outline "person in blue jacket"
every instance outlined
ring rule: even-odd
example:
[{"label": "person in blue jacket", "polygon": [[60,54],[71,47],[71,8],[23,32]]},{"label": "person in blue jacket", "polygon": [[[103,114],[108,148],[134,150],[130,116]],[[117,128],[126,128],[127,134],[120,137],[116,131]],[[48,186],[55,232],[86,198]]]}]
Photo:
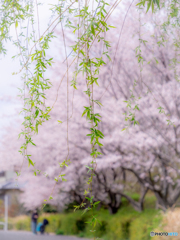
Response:
[{"label": "person in blue jacket", "polygon": [[40,222],[41,223],[38,223],[36,230],[38,232],[40,232],[41,228],[41,226],[44,224]]},{"label": "person in blue jacket", "polygon": [[40,234],[44,234],[46,225],[50,224],[49,223],[47,219],[45,219],[44,218],[43,223],[38,223],[36,230],[36,231],[42,233]]}]

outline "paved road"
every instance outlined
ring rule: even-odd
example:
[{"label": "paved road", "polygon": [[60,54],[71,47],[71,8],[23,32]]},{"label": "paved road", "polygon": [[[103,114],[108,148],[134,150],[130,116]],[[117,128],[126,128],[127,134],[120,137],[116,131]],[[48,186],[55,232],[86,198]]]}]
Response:
[{"label": "paved road", "polygon": [[42,235],[44,236],[39,235],[35,235],[30,232],[20,232],[12,231],[4,232],[3,230],[1,231],[0,232],[0,240],[89,240],[87,239],[82,238],[78,238],[71,236],[65,236],[57,235],[59,236],[47,235]]}]

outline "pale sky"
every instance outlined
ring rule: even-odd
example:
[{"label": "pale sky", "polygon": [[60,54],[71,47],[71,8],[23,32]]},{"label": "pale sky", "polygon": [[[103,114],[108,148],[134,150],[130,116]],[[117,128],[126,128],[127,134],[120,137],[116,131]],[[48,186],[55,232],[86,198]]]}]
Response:
[{"label": "pale sky", "polygon": [[[14,122],[14,117],[21,119],[23,118],[17,114],[17,109],[21,110],[22,106],[20,101],[18,101],[17,96],[20,93],[18,89],[23,87],[23,81],[21,78],[21,74],[16,75],[12,75],[13,72],[18,72],[20,68],[19,59],[12,59],[12,57],[18,53],[18,49],[14,46],[12,42],[8,41],[5,45],[6,50],[7,48],[7,53],[5,56],[1,55],[0,58],[0,71],[1,75],[0,82],[0,137],[5,132],[4,128],[10,125]],[[48,3],[54,4],[58,1],[53,0],[49,1],[50,0],[43,0],[44,4],[43,6],[39,5],[39,15],[41,35],[47,27],[51,15],[51,11],[49,11],[50,6],[48,6]],[[13,39],[16,39],[15,30],[13,25],[10,30],[10,35],[13,36]],[[53,47],[51,47],[51,54],[55,54],[55,51],[53,51]]]}]

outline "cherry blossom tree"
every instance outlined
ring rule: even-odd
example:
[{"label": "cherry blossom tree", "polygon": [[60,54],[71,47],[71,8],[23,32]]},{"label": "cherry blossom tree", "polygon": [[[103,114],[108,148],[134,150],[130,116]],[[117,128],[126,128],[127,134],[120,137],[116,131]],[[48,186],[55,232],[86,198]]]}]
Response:
[{"label": "cherry blossom tree", "polygon": [[[101,101],[106,108],[101,112],[103,119],[100,128],[106,137],[103,141],[104,147],[101,149],[104,155],[98,159],[98,166],[95,172],[97,177],[96,182],[105,188],[107,193],[110,191],[119,196],[115,199],[120,199],[122,196],[127,198],[136,209],[142,210],[144,198],[148,190],[153,191],[157,199],[159,205],[165,208],[172,206],[177,200],[180,194],[179,181],[179,127],[178,123],[179,115],[179,84],[176,73],[172,62],[177,50],[173,44],[177,36],[177,32],[173,32],[171,38],[165,39],[163,35],[164,33],[162,26],[159,27],[161,19],[156,18],[149,27],[143,27],[143,21],[148,17],[142,15],[133,17],[133,12],[130,13],[131,18],[126,23],[121,38],[120,46],[116,55],[116,59],[112,75],[111,64],[107,65],[101,72],[101,87],[96,97],[100,99],[105,90],[105,95]],[[141,189],[141,197],[139,203],[136,202],[125,193],[127,182],[121,180],[131,176],[131,183],[136,179]],[[83,197],[83,191],[79,182],[77,182],[76,189],[76,195]],[[146,31],[150,32],[149,36],[144,39],[140,38]],[[133,30],[137,33],[138,37],[131,38]],[[118,208],[120,205],[120,200],[113,200]],[[135,28],[136,19],[140,23],[140,27]],[[80,148],[87,152],[86,146],[81,144]],[[131,122],[128,127],[124,125],[130,118]],[[117,185],[115,176],[119,176],[119,181]],[[77,176],[82,175],[82,170],[78,171]],[[128,133],[122,132],[123,129],[127,129]],[[111,198],[110,195],[106,194],[106,198]],[[113,36],[118,36],[116,31]],[[101,196],[97,199],[102,201]],[[116,51],[115,46],[112,50]],[[125,114],[125,122],[123,115]],[[114,181],[110,180],[114,177]]]}]

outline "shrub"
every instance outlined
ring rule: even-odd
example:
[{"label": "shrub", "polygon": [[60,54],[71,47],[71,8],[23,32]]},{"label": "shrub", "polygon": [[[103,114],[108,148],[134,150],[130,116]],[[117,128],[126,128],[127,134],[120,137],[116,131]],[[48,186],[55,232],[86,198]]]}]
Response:
[{"label": "shrub", "polygon": [[107,232],[108,222],[104,220],[101,220],[101,224],[98,224],[96,230],[97,237],[101,237],[105,235],[106,235]]},{"label": "shrub", "polygon": [[[150,234],[150,232],[155,230],[160,223],[162,218],[160,211],[149,209],[148,209],[139,215],[139,217],[134,220],[131,225],[130,230],[130,239],[133,240],[147,240],[151,239]],[[157,214],[158,212],[158,216]]]},{"label": "shrub", "polygon": [[114,217],[110,223],[108,225],[108,231],[107,235],[108,239],[115,240],[117,239],[122,240],[123,238],[122,224],[121,223],[119,218],[118,217]]},{"label": "shrub", "polygon": [[47,226],[45,231],[49,233],[56,233],[59,228],[59,227],[61,223],[61,218],[59,214],[51,214],[45,213],[47,214],[43,214],[39,217],[38,222],[43,222],[43,219],[46,218],[49,222],[49,224]]},{"label": "shrub", "polygon": [[56,235],[64,235],[64,232],[62,230],[58,229],[56,232]]},{"label": "shrub", "polygon": [[85,233],[81,232],[80,232],[78,236],[79,237],[85,237]]},{"label": "shrub", "polygon": [[57,211],[56,207],[53,206],[49,204],[46,204],[44,208],[43,207],[43,212],[46,213],[57,213]]},{"label": "shrub", "polygon": [[12,218],[12,223],[14,227],[12,228],[18,230],[23,230],[30,231],[31,229],[31,221],[30,217],[29,217],[25,215],[21,215],[23,216],[19,216],[15,218]]},{"label": "shrub", "polygon": [[139,213],[135,211],[132,207],[124,207],[124,208],[119,210],[119,211],[116,215],[112,217],[111,221],[108,223],[107,234],[107,239],[114,240],[118,239],[119,240],[125,240],[130,238],[130,230],[132,222],[138,217]]},{"label": "shrub", "polygon": [[77,235],[84,231],[85,231],[86,224],[85,222],[87,221],[88,217],[88,215],[85,216],[84,214],[82,217],[82,212],[74,212],[76,213],[61,214],[61,221],[60,230],[62,230],[63,231],[65,235]]},{"label": "shrub", "polygon": [[76,218],[76,223],[77,229],[79,232],[84,231],[85,227],[86,227],[85,218],[78,218],[77,220]]},{"label": "shrub", "polygon": [[[98,218],[101,222],[101,225],[97,224],[95,228],[96,232],[96,236],[104,240],[150,240],[150,231],[157,229],[161,221],[162,217],[159,210],[151,209],[146,209],[143,213],[136,212],[132,207],[128,206],[119,210],[117,214],[113,215],[109,215],[109,211],[103,209],[98,211]],[[90,225],[85,223],[91,219],[91,215],[88,211],[86,214],[82,215],[82,211],[77,211],[73,213],[61,214],[45,214],[41,215],[38,222],[42,222],[44,218],[48,219],[49,223],[46,229],[46,232],[52,232],[58,235],[76,235],[80,237],[85,237],[89,238],[93,237],[93,233],[89,231],[92,229]],[[14,229],[30,231],[30,217],[26,216],[21,216],[15,218],[9,219],[12,225]],[[93,213],[96,214],[96,212]]]}]

